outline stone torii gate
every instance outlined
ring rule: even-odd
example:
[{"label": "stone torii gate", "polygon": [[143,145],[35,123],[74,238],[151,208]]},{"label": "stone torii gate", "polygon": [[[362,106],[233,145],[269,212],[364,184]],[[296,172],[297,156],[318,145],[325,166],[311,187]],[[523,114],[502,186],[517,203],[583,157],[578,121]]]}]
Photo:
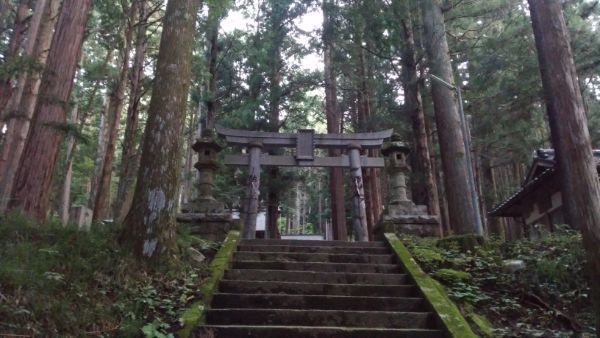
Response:
[{"label": "stone torii gate", "polygon": [[[359,155],[362,149],[381,148],[384,140],[391,137],[393,129],[370,133],[342,134],[317,134],[311,129],[303,129],[295,133],[277,133],[240,130],[216,127],[217,134],[225,138],[228,145],[242,146],[247,148],[246,154],[232,155],[225,155],[225,165],[248,166],[248,183],[246,193],[246,199],[243,237],[247,239],[254,238],[259,204],[260,171],[262,166],[299,167],[339,167],[350,168],[352,178],[353,200],[355,210],[354,231],[358,241],[368,241],[368,234],[362,172],[362,168],[384,168],[384,158],[367,157]],[[332,149],[347,149],[349,154],[335,157],[318,157],[314,154],[315,148]],[[295,154],[291,156],[276,156],[263,153],[264,148],[295,148]]]}]

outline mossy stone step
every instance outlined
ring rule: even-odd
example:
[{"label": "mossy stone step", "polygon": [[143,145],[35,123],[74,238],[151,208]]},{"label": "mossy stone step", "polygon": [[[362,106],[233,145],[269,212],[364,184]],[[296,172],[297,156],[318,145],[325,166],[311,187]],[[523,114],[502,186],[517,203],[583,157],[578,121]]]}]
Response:
[{"label": "mossy stone step", "polygon": [[219,292],[226,293],[257,294],[274,294],[307,295],[334,295],[357,296],[384,297],[411,297],[416,295],[416,287],[412,285],[379,285],[357,284],[338,284],[316,283],[279,282],[259,281],[228,280],[222,280],[219,286]]},{"label": "mossy stone step", "polygon": [[296,295],[274,294],[249,294],[219,293],[214,296],[212,304],[212,308],[234,308],[279,309],[307,309],[330,310],[373,311],[424,312],[428,311],[425,302],[422,298],[414,297],[370,297],[348,296],[316,295]]},{"label": "mossy stone step", "polygon": [[254,239],[245,239],[240,242],[240,245],[283,245],[287,246],[291,245],[298,246],[327,246],[350,247],[382,247],[387,248],[386,243],[382,241],[368,242],[357,242],[335,241],[306,240],[276,240]]},{"label": "mossy stone step", "polygon": [[392,247],[385,242],[363,242],[280,240],[266,240],[240,240],[235,253],[229,255],[228,267],[219,283],[209,306],[203,309],[203,326],[194,332],[194,337],[223,337],[227,338],[246,337],[267,338],[354,337],[358,338],[399,337],[446,337],[448,333],[441,324],[439,316],[432,312],[432,307],[414,281],[414,277],[409,277]]},{"label": "mossy stone step", "polygon": [[313,271],[332,272],[368,273],[400,273],[401,271],[399,266],[394,264],[370,264],[348,263],[334,263],[312,262],[288,262],[240,260],[241,258],[233,261],[232,268],[237,269],[254,269],[277,270]]},{"label": "mossy stone step", "polygon": [[388,264],[394,263],[394,258],[391,254],[379,255],[362,254],[318,253],[309,253],[263,252],[241,251],[237,251],[234,256],[235,260],[271,261],[292,262],[324,262],[339,263]]},{"label": "mossy stone step", "polygon": [[207,313],[207,322],[216,325],[287,325],[291,326],[297,325],[332,326],[355,327],[411,328],[427,328],[434,324],[435,318],[432,313],[424,312],[394,312],[372,311],[311,310],[279,309],[209,309]]},{"label": "mossy stone step", "polygon": [[333,338],[388,338],[392,337],[397,338],[435,338],[444,337],[443,332],[438,330],[424,329],[399,329],[377,328],[358,328],[336,327],[296,326],[254,326],[232,325],[209,325],[200,328],[191,336],[195,338],[211,338],[215,337],[238,338],[258,337],[263,338]]},{"label": "mossy stone step", "polygon": [[289,282],[321,283],[340,284],[366,284],[389,285],[401,285],[410,284],[410,282],[405,274],[365,273],[329,272],[301,271],[246,269],[232,269],[225,272],[225,279],[234,280],[276,281]]},{"label": "mossy stone step", "polygon": [[295,245],[261,245],[241,244],[237,247],[239,251],[270,252],[293,252],[316,253],[331,253],[354,254],[391,254],[390,248],[384,247],[337,246]]}]

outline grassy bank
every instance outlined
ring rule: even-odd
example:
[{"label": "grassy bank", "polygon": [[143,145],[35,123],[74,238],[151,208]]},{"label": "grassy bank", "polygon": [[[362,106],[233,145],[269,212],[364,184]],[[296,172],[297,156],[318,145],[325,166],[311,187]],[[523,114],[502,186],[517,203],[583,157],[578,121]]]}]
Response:
[{"label": "grassy bank", "polygon": [[96,225],[91,232],[82,232],[72,227],[66,227],[51,221],[41,227],[18,215],[0,217],[0,335],[63,336],[129,336],[166,337],[180,328],[179,318],[184,307],[200,297],[198,286],[208,273],[207,263],[216,250],[216,245],[184,233],[179,234],[180,251],[185,253],[189,247],[195,247],[209,258],[203,263],[193,263],[184,253],[169,263],[151,268],[142,266],[127,251],[122,249],[116,241],[117,229],[108,225]]},{"label": "grassy bank", "polygon": [[[472,251],[464,253],[457,247],[438,247],[436,241],[411,237],[403,237],[404,242],[423,268],[446,287],[451,298],[455,300],[472,322],[480,322],[481,326],[490,328],[489,335],[504,337],[569,337],[579,333],[594,333],[591,303],[589,297],[589,279],[585,267],[585,260],[580,233],[566,229],[557,233],[544,235],[540,240],[524,240],[508,243],[492,240]],[[507,264],[506,260],[521,260],[525,265],[515,264]],[[484,314],[491,323],[485,323],[485,318],[480,318],[476,314]]]}]

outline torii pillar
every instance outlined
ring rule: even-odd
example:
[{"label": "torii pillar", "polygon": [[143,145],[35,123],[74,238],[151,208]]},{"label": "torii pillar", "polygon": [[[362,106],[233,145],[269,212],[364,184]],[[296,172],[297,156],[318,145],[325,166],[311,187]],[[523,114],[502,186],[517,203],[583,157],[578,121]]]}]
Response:
[{"label": "torii pillar", "polygon": [[263,147],[261,142],[255,141],[257,142],[251,142],[248,146],[248,151],[249,155],[248,160],[248,169],[249,167],[246,194],[247,201],[245,207],[245,214],[243,232],[243,239],[254,239],[256,236],[256,224],[259,205],[260,183],[260,174],[261,172],[260,159]]},{"label": "torii pillar", "polygon": [[368,230],[366,214],[366,207],[362,174],[362,170],[360,154],[361,146],[353,143],[348,146],[348,151],[352,181],[353,201],[355,212],[353,225],[356,238],[357,241],[368,241]]}]

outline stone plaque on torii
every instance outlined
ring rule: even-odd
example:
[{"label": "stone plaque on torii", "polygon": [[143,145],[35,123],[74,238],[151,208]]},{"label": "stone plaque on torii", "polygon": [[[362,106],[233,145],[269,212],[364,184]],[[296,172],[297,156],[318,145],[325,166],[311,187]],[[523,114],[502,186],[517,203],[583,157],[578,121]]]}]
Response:
[{"label": "stone plaque on torii", "polygon": [[[301,129],[296,133],[277,133],[240,130],[217,127],[216,132],[227,140],[228,145],[233,145],[246,147],[248,153],[237,155],[225,155],[225,165],[248,166],[248,180],[243,231],[243,238],[255,238],[256,220],[259,204],[260,171],[262,166],[307,167],[339,167],[350,168],[352,177],[353,199],[355,211],[354,228],[357,241],[368,241],[368,234],[362,172],[362,168],[384,168],[384,158],[369,157],[360,155],[360,150],[372,148],[377,149],[381,148],[383,141],[392,135],[393,129],[370,133],[342,134],[315,134],[313,129]],[[330,149],[347,149],[349,154],[333,157],[319,157],[314,154],[315,148]],[[278,156],[262,153],[264,148],[295,148],[295,154],[291,156]]]}]

